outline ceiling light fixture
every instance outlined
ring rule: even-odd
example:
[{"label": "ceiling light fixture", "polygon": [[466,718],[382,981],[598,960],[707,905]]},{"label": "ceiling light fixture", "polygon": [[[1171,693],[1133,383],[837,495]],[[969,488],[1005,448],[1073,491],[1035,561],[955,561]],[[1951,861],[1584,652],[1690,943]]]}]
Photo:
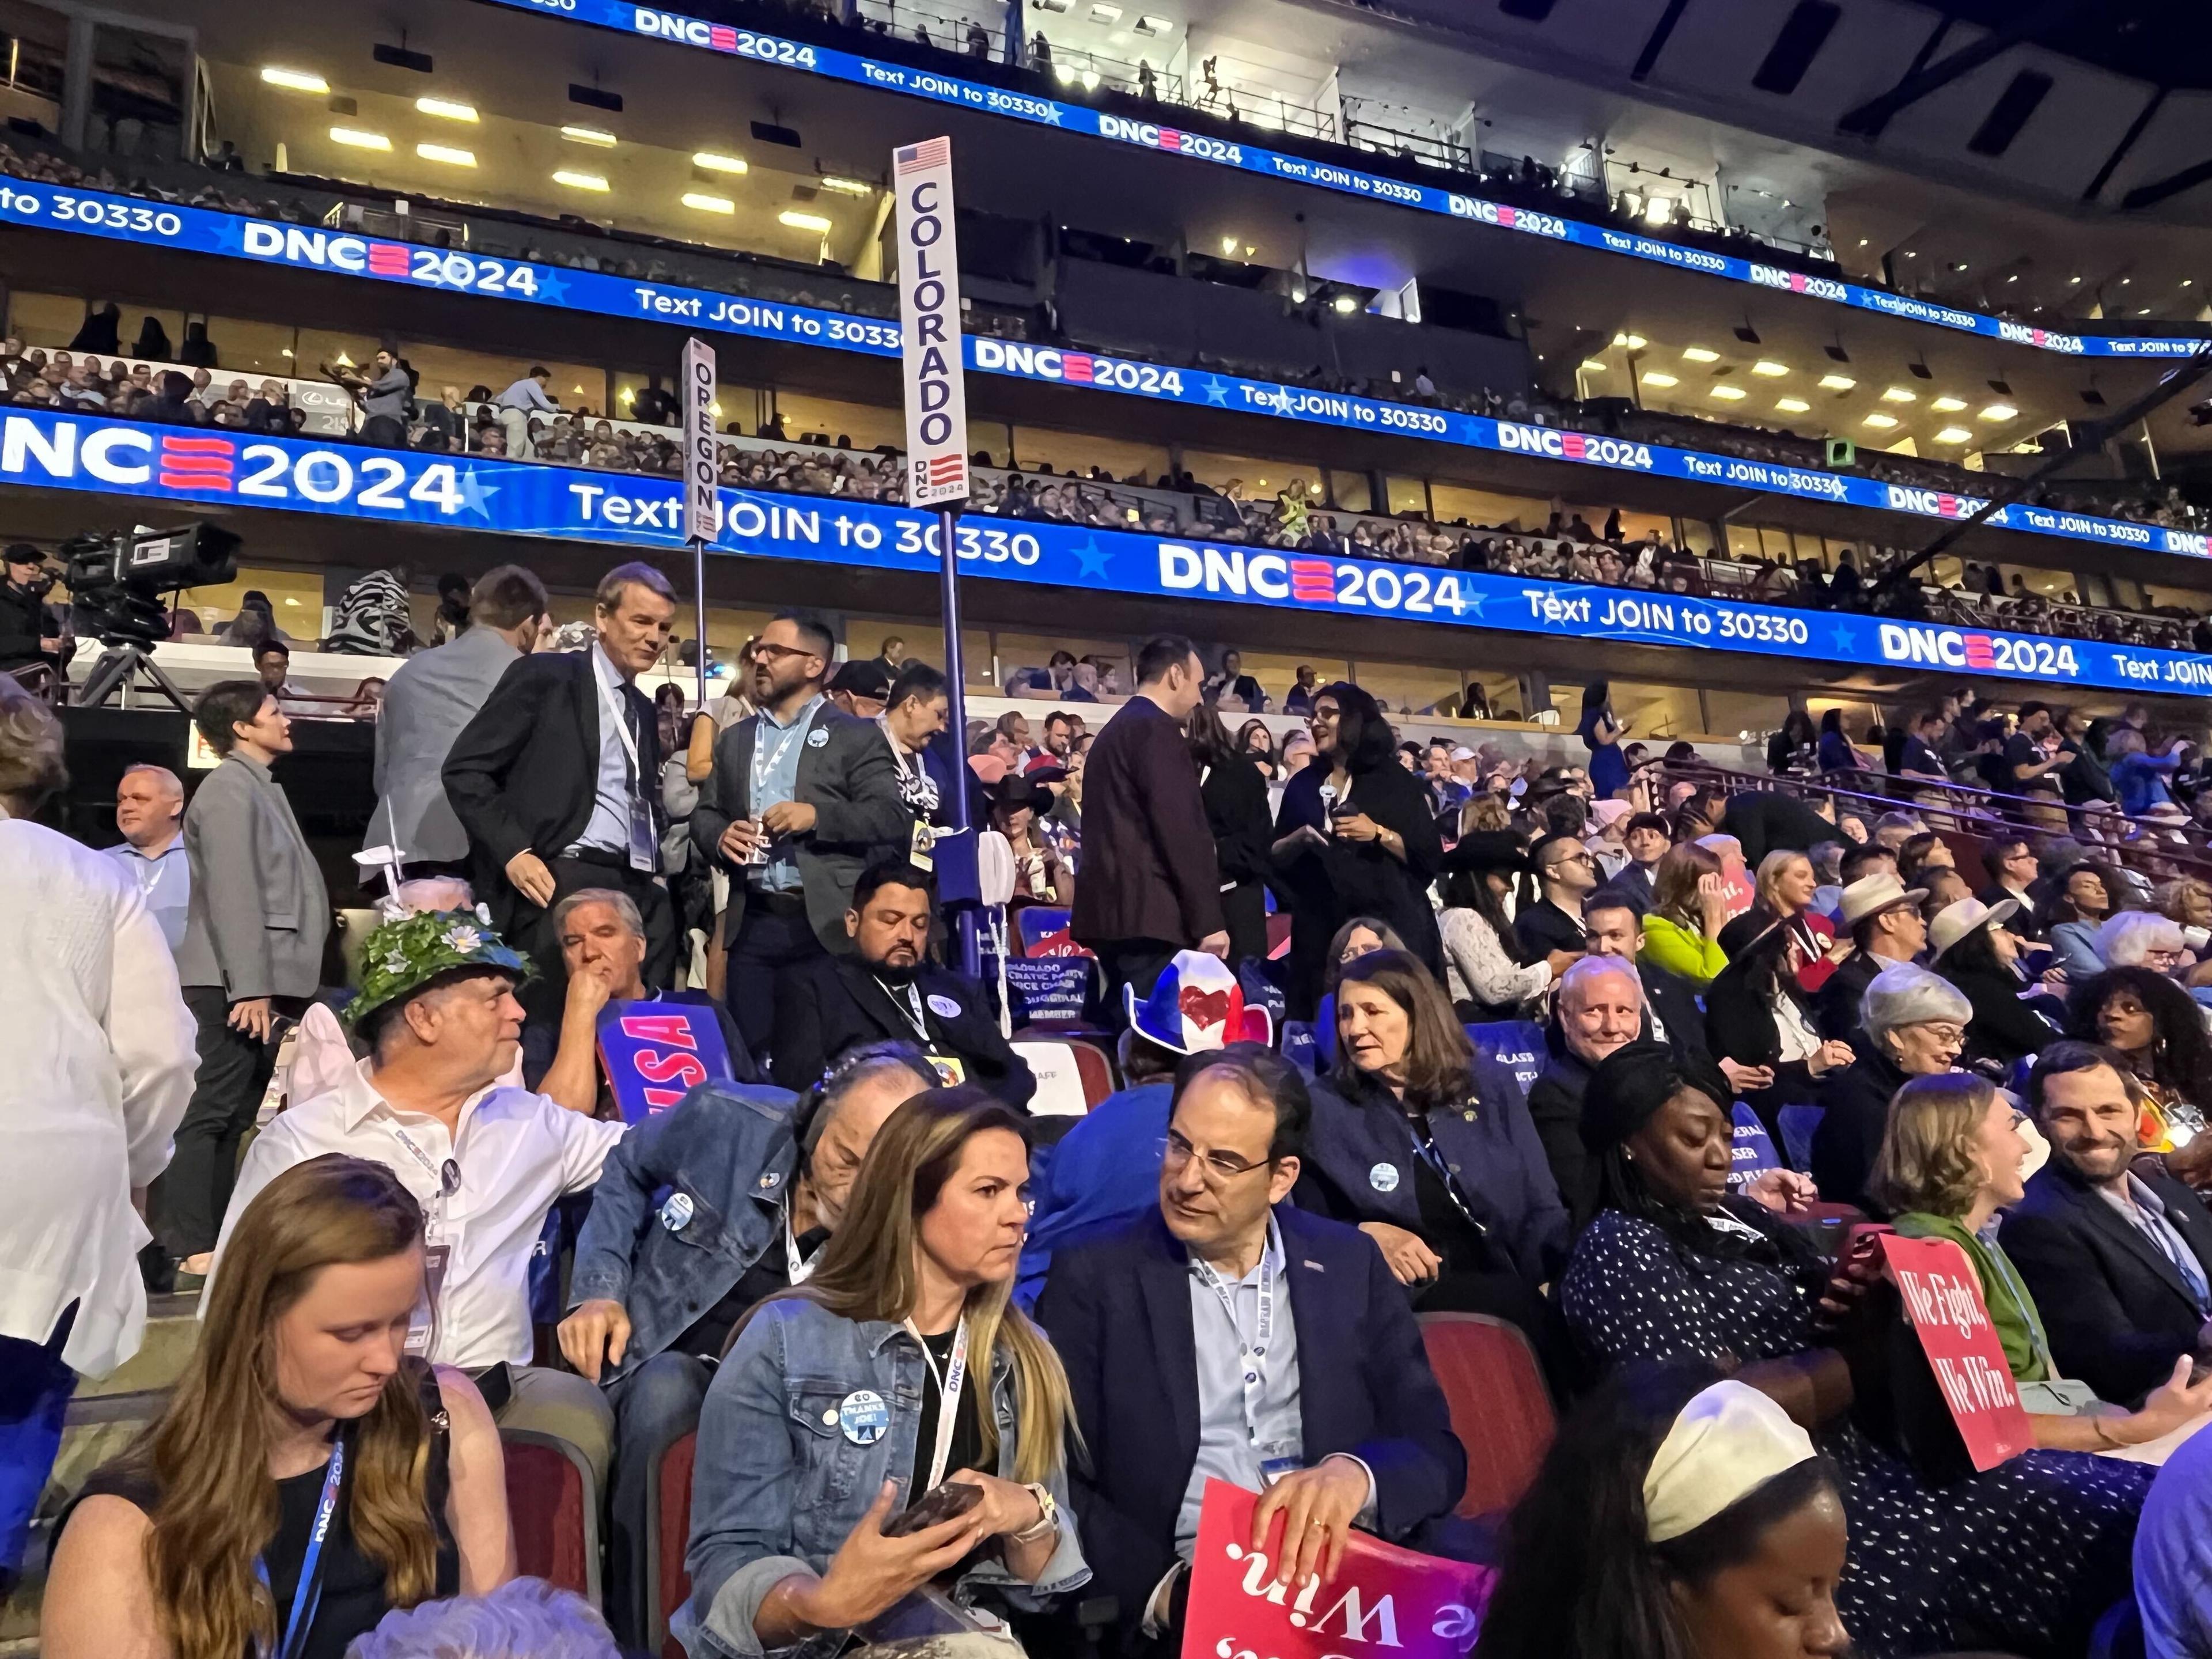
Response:
[{"label": "ceiling light fixture", "polygon": [[1711,395],[1717,399],[1730,402],[1743,400],[1748,394],[1743,387],[1729,384],[1721,384],[1711,387]]},{"label": "ceiling light fixture", "polygon": [[381,133],[334,125],[329,131],[329,137],[332,142],[350,147],[385,151],[391,151],[392,143],[388,137]]},{"label": "ceiling light fixture", "polygon": [[1752,366],[1752,374],[1771,378],[1786,376],[1790,371],[1786,365],[1769,360],[1759,360]]},{"label": "ceiling light fixture", "polygon": [[260,79],[265,83],[288,89],[319,95],[327,95],[330,90],[327,82],[322,76],[309,72],[297,71],[274,66],[266,66],[260,70]]},{"label": "ceiling light fixture", "polygon": [[1686,361],[1700,363],[1711,363],[1719,360],[1720,354],[1710,349],[1697,346],[1684,349],[1681,355]]},{"label": "ceiling light fixture", "polygon": [[1237,246],[1237,239],[1231,234],[1221,238],[1222,252],[1225,256],[1234,256]]},{"label": "ceiling light fixture", "polygon": [[1641,377],[1643,384],[1660,389],[1670,388],[1679,384],[1677,378],[1660,371],[1648,371]]},{"label": "ceiling light fixture", "polygon": [[614,148],[618,141],[616,135],[597,129],[574,125],[563,125],[560,130],[561,137],[568,141],[601,148]]},{"label": "ceiling light fixture", "polygon": [[825,216],[793,210],[787,210],[778,215],[778,222],[788,228],[823,234],[828,234],[833,228],[833,222]]},{"label": "ceiling light fixture", "polygon": [[1809,412],[1810,404],[1802,399],[1792,397],[1778,399],[1774,407],[1779,411],[1794,414]]},{"label": "ceiling light fixture", "polygon": [[552,176],[555,182],[571,188],[604,192],[611,189],[608,181],[604,176],[565,170],[555,172]]},{"label": "ceiling light fixture", "polygon": [[694,166],[707,171],[743,176],[750,172],[749,164],[743,158],[711,152],[696,152],[691,158]]},{"label": "ceiling light fixture", "polygon": [[436,118],[475,124],[480,119],[477,109],[465,103],[430,96],[417,98],[415,106],[419,112]]},{"label": "ceiling light fixture", "polygon": [[1583,370],[1594,373],[1606,373],[1610,371],[1610,365],[1600,359],[1589,358],[1583,361],[1578,367]]},{"label": "ceiling light fixture", "polygon": [[428,143],[417,143],[415,152],[420,159],[451,165],[474,167],[477,164],[477,157],[468,149]]},{"label": "ceiling light fixture", "polygon": [[819,187],[835,193],[857,197],[866,197],[873,194],[876,187],[866,181],[834,175],[823,175],[817,179]]},{"label": "ceiling light fixture", "polygon": [[1968,429],[1949,425],[1934,434],[1934,441],[1948,445],[1966,442],[1972,434]]},{"label": "ceiling light fixture", "polygon": [[1917,393],[1907,388],[1893,385],[1885,389],[1881,395],[1883,401],[1891,403],[1904,404],[1917,401]]},{"label": "ceiling light fixture", "polygon": [[2000,403],[1995,403],[1982,409],[1979,412],[1979,418],[1990,421],[2002,422],[2016,418],[2019,411],[2013,406]]},{"label": "ceiling light fixture", "polygon": [[1865,416],[1862,423],[1869,428],[1884,430],[1893,428],[1899,424],[1896,417],[1877,411]]},{"label": "ceiling light fixture", "polygon": [[1822,377],[1818,385],[1823,389],[1841,392],[1852,389],[1857,384],[1853,378],[1836,374],[1831,374]]},{"label": "ceiling light fixture", "polygon": [[1964,410],[1968,406],[1964,400],[1945,394],[1937,398],[1931,402],[1930,407],[1932,410],[1941,413],[1948,413]]},{"label": "ceiling light fixture", "polygon": [[1616,334],[1613,340],[1613,345],[1633,351],[1644,349],[1649,343],[1645,337],[1637,334],[1623,332]]},{"label": "ceiling light fixture", "polygon": [[690,191],[683,194],[680,198],[682,204],[695,210],[724,215],[735,214],[736,204],[729,198],[702,192]]},{"label": "ceiling light fixture", "polygon": [[1340,294],[1334,301],[1334,308],[1339,314],[1348,315],[1358,309],[1358,301],[1351,294]]}]

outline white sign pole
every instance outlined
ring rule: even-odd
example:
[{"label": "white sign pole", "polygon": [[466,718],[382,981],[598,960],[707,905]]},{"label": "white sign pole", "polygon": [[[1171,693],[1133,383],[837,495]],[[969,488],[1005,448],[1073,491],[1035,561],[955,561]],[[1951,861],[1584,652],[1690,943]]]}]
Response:
[{"label": "white sign pole", "polygon": [[[936,507],[949,724],[957,756],[965,754],[965,720],[957,543],[957,508],[970,495],[955,210],[949,137],[938,137],[894,149],[893,163],[907,445],[907,501],[916,507]],[[973,908],[962,904],[955,915],[963,970],[973,978],[980,972],[980,950]],[[950,805],[955,834],[971,831],[964,767],[957,766]]]},{"label": "white sign pole", "polygon": [[720,531],[719,475],[714,411],[717,362],[713,348],[695,337],[687,339],[682,357],[683,421],[684,532],[693,550],[696,615],[696,659],[698,707],[703,711],[708,702],[708,605],[705,579],[705,548]]}]

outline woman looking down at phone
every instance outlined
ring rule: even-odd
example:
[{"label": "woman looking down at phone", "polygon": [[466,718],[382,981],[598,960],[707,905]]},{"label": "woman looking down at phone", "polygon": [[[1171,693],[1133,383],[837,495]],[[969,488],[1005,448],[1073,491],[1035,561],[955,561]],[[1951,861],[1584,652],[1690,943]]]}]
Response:
[{"label": "woman looking down at phone", "polygon": [[2141,1466],[2063,1451],[2031,1449],[1984,1472],[1934,1486],[1857,1418],[1881,1425],[1887,1400],[1856,1401],[1854,1379],[1879,1380],[1895,1316],[1892,1293],[1868,1297],[1881,1274],[1879,1250],[1851,1251],[1833,1268],[1752,1188],[1745,1197],[1728,1194],[1731,1139],[1724,1079],[1680,1063],[1665,1044],[1637,1042],[1615,1051],[1595,1069],[1583,1095],[1583,1137],[1598,1171],[1600,1212],[1578,1238],[1557,1291],[1566,1323],[1589,1358],[1608,1370],[1648,1362],[1711,1361],[1778,1401],[1834,1463],[1851,1539],[1835,1602],[1863,1659],[1884,1659],[1978,1648],[2039,1658],[2084,1652],[2093,1625],[2129,1588],[2129,1548],[2148,1480]]},{"label": "woman looking down at phone", "polygon": [[1008,1299],[1026,1225],[1027,1150],[1021,1118],[978,1088],[964,1086],[919,1093],[885,1121],[856,1179],[845,1218],[806,1283],[762,1304],[742,1325],[704,1402],[696,1466],[692,1531],[687,1558],[694,1592],[673,1626],[690,1655],[753,1656],[803,1644],[828,1650],[913,1592],[958,1568],[954,1594],[963,1601],[988,1590],[1023,1609],[1088,1581],[1067,1500],[1063,1448],[1071,1416],[1066,1380],[1049,1343]]}]

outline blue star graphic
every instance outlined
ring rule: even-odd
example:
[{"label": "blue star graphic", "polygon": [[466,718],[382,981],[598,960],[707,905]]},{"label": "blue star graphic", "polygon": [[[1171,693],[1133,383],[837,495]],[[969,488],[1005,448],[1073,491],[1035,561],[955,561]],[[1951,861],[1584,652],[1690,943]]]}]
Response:
[{"label": "blue star graphic", "polygon": [[556,274],[549,270],[537,277],[536,296],[542,302],[556,306],[566,304],[568,284]]},{"label": "blue star graphic", "polygon": [[465,509],[488,520],[489,515],[487,504],[490,497],[499,493],[501,487],[483,484],[476,469],[472,467],[461,473],[459,487]]},{"label": "blue star graphic", "polygon": [[1850,653],[1858,642],[1853,631],[1840,623],[1832,628],[1832,649],[1839,654]]},{"label": "blue star graphic", "polygon": [[1212,376],[1205,383],[1203,387],[1207,403],[1212,405],[1227,407],[1228,384],[1218,376]]},{"label": "blue star graphic", "polygon": [[232,255],[242,255],[245,252],[243,232],[245,221],[236,216],[219,215],[219,222],[215,234],[215,242],[217,251]]},{"label": "blue star graphic", "polygon": [[1090,580],[1103,580],[1107,578],[1110,554],[1099,545],[1096,537],[1092,536],[1081,546],[1073,550],[1079,563],[1080,576]]},{"label": "blue star graphic", "polygon": [[1483,606],[1487,596],[1480,591],[1466,592],[1462,596],[1467,612],[1478,618],[1483,617]]},{"label": "blue star graphic", "polygon": [[1474,416],[1462,415],[1457,417],[1459,437],[1462,442],[1479,443],[1482,438],[1480,423]]},{"label": "blue star graphic", "polygon": [[1043,119],[1048,124],[1057,127],[1063,125],[1064,112],[1061,106],[1055,103],[1049,103],[1043,112]]}]

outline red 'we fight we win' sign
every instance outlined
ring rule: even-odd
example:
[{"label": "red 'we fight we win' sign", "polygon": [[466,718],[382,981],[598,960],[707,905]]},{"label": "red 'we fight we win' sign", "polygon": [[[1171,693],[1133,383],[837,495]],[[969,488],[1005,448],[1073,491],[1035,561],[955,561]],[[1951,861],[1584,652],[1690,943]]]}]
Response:
[{"label": "red 'we fight we win' sign", "polygon": [[1899,1291],[1904,1314],[1919,1339],[1943,1399],[1977,1471],[1987,1471],[2033,1445],[2033,1434],[2000,1340],[1988,1316],[1977,1277],[1957,1244],[1941,1239],[1911,1239],[1887,1232],[1879,1238],[1889,1272]]},{"label": "red 'we fight we win' sign", "polygon": [[1474,1644],[1493,1576],[1484,1567],[1426,1556],[1354,1530],[1333,1582],[1286,1586],[1276,1583],[1281,1516],[1276,1517],[1267,1548],[1249,1548],[1257,1494],[1224,1481],[1208,1480],[1194,1555],[1182,1659],[1351,1659],[1370,1654],[1389,1659],[1462,1659]]}]

